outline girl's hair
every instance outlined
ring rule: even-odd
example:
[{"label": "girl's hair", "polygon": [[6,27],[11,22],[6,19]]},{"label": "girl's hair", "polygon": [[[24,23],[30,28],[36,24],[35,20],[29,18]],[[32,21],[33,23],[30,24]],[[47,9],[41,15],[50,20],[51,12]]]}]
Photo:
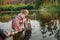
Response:
[{"label": "girl's hair", "polygon": [[20,13],[28,13],[30,12],[26,9],[24,9],[20,11],[22,12]]}]

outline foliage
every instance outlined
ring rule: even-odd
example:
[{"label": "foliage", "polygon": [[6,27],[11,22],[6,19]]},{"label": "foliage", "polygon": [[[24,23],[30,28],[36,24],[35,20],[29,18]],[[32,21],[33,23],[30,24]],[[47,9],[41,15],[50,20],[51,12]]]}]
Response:
[{"label": "foliage", "polygon": [[46,23],[50,22],[52,14],[51,16],[49,13],[43,12],[44,13],[40,13],[40,21],[44,23]]},{"label": "foliage", "polygon": [[44,5],[40,6],[40,11],[38,15],[37,16],[38,20],[40,20],[41,25],[44,26],[46,25],[44,24],[48,24],[49,27],[51,24],[51,20],[57,19],[55,18],[57,17],[56,12],[57,14],[60,10],[59,8],[60,8],[59,6],[52,4],[48,4],[50,5]]},{"label": "foliage", "polygon": [[6,1],[8,0],[0,0],[0,5],[1,5]]},{"label": "foliage", "polygon": [[34,6],[30,4],[28,5],[22,4],[18,4],[20,5],[8,5],[0,6],[0,11],[20,11],[22,9],[26,9],[31,10],[29,9],[34,9]]},{"label": "foliage", "polygon": [[35,8],[38,9],[41,4],[43,4],[44,0],[36,0],[35,4]]},{"label": "foliage", "polygon": [[54,4],[50,4],[50,3],[46,5],[44,3],[41,7],[40,5],[40,9],[46,9],[43,11],[46,11],[50,13],[58,13],[60,10],[60,5],[56,5],[54,2]]},{"label": "foliage", "polygon": [[48,12],[52,13],[56,13],[60,12],[60,6],[53,5],[49,7],[48,8],[49,11]]}]

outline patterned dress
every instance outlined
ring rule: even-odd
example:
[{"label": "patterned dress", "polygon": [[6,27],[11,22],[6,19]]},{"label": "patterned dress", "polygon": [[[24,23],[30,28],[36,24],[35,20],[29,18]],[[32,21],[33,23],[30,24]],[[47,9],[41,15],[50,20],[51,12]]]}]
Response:
[{"label": "patterned dress", "polygon": [[24,20],[25,18],[24,14],[20,13],[12,20],[12,28],[16,31],[22,31],[22,28],[24,28],[24,24],[22,22],[23,18]]}]

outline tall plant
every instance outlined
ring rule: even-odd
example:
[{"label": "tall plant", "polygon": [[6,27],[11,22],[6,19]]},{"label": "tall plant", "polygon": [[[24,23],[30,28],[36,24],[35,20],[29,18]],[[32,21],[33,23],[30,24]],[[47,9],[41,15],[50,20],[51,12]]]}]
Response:
[{"label": "tall plant", "polygon": [[43,4],[43,1],[45,0],[36,0],[35,4],[35,8],[38,9],[41,4]]}]

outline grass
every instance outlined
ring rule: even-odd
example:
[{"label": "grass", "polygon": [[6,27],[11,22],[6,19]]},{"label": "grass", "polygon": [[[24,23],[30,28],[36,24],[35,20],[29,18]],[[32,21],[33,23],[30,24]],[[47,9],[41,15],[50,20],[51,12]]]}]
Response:
[{"label": "grass", "polygon": [[11,14],[7,15],[9,14],[3,14],[5,15],[0,15],[0,22],[6,22],[13,19],[17,14]]},{"label": "grass", "polygon": [[2,14],[4,15],[0,14],[0,18],[7,18],[14,17],[18,14]]}]

